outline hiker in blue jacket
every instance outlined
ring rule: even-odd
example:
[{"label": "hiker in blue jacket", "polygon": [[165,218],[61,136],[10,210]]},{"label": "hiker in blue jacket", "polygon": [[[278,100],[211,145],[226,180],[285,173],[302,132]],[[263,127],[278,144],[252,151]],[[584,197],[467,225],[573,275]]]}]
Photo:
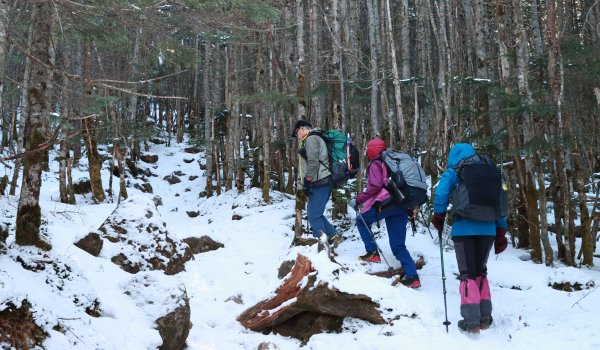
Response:
[{"label": "hiker in blue jacket", "polygon": [[300,143],[298,148],[299,158],[299,179],[301,180],[302,190],[308,199],[307,204],[307,214],[309,223],[314,237],[318,239],[322,234],[326,234],[328,238],[328,243],[335,246],[342,241],[341,235],[337,234],[334,227],[324,215],[325,208],[332,194],[331,173],[329,169],[329,156],[327,146],[324,140],[318,135],[311,134],[312,128],[311,123],[305,120],[298,120],[294,126],[292,137],[297,137]]},{"label": "hiker in blue jacket", "polygon": [[[490,288],[487,276],[487,262],[490,250],[494,246],[496,255],[502,253],[507,247],[506,231],[507,223],[505,216],[493,221],[479,221],[455,216],[452,223],[451,235],[455,248],[456,257],[460,275],[460,281],[459,292],[461,296],[461,314],[464,319],[458,322],[459,328],[465,332],[478,333],[480,329],[487,329],[492,323],[492,308]],[[475,155],[476,151],[471,144],[460,143],[456,145],[450,150],[447,169],[442,175],[435,189],[433,225],[438,231],[442,231],[451,196],[458,184],[459,179],[455,167],[461,160]]]}]

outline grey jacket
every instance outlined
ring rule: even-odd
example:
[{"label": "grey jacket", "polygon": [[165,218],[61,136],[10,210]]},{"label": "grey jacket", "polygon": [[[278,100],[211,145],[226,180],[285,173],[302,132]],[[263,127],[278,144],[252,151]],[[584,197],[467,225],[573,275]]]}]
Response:
[{"label": "grey jacket", "polygon": [[[300,156],[299,158],[300,162],[299,169],[300,181],[302,182],[306,176],[313,178],[312,185],[319,185],[329,183],[331,173],[329,170],[329,160],[327,146],[324,140],[319,135],[309,135],[302,142],[299,150]],[[302,156],[305,150],[306,158]]]}]

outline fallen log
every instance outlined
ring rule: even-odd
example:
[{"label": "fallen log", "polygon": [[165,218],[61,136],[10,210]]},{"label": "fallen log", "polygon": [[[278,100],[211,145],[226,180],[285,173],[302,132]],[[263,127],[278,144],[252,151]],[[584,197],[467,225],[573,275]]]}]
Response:
[{"label": "fallen log", "polygon": [[238,316],[237,320],[246,328],[258,332],[268,333],[272,332],[300,339],[305,344],[312,335],[328,331],[341,332],[343,318],[350,317],[365,320],[375,324],[386,323],[378,310],[378,304],[374,302],[366,295],[358,295],[342,292],[323,281],[318,281],[317,274],[308,258],[299,254],[290,275],[276,291],[272,298],[264,300],[249,308]]}]

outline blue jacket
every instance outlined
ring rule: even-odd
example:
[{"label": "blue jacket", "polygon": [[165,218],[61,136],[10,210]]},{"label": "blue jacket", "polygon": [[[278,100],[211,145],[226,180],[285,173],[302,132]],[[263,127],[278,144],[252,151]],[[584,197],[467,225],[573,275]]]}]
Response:
[{"label": "blue jacket", "polygon": [[[450,150],[447,169],[442,175],[437,185],[434,198],[434,213],[445,213],[448,207],[451,195],[458,183],[458,176],[454,168],[462,159],[476,154],[475,150],[471,144],[460,143],[456,145]],[[496,235],[496,227],[507,228],[507,223],[506,218],[501,218],[495,221],[484,222],[465,219],[456,220],[453,222],[451,236],[457,236],[486,235],[492,236]]]}]

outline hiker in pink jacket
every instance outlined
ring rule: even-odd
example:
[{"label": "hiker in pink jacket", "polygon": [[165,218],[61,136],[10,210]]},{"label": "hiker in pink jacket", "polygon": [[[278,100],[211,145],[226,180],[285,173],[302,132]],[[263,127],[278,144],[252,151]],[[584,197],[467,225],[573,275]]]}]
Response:
[{"label": "hiker in pink jacket", "polygon": [[370,226],[381,219],[385,219],[391,249],[393,254],[400,262],[405,272],[405,277],[400,281],[404,285],[411,288],[417,288],[421,286],[414,262],[405,245],[407,220],[409,215],[409,210],[391,204],[382,206],[381,204],[391,197],[390,193],[385,189],[387,178],[387,170],[384,162],[380,159],[380,155],[386,148],[385,141],[375,138],[367,143],[367,155],[370,161],[367,170],[367,188],[357,196],[356,200],[352,200],[350,205],[357,210],[358,205],[362,205],[361,211],[357,215],[356,223],[367,253],[359,258],[367,262],[380,262],[381,260]]}]

